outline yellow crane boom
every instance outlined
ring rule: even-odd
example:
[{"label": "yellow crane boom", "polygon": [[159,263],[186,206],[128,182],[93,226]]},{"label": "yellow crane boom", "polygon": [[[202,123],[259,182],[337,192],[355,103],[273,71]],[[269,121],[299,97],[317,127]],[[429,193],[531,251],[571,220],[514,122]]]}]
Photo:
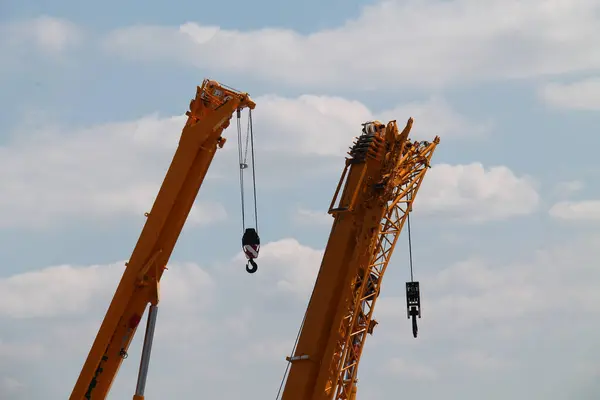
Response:
[{"label": "yellow crane boom", "polygon": [[[147,219],[140,236],[126,267],[109,307],[70,396],[70,400],[101,400],[105,399],[123,361],[127,356],[127,350],[148,304],[150,305],[139,376],[134,400],[143,400],[150,353],[159,297],[159,282],[217,149],[223,147],[225,140],[220,134],[229,126],[233,114],[245,108],[254,109],[255,104],[248,94],[239,92],[207,78],[197,89],[196,96],[190,103],[190,109],[186,114],[188,118],[181,135],[178,147],[150,212],[145,214]],[[250,241],[243,246],[254,246],[256,256],[259,245]],[[259,238],[254,230],[254,240]]]},{"label": "yellow crane boom", "polygon": [[[411,210],[413,202],[430,164],[430,160],[439,141],[439,136],[431,142],[411,141],[408,137],[413,121],[411,117],[401,133],[395,121],[390,121],[387,126],[378,121],[364,123],[362,134],[351,149],[329,209],[334,218],[333,224],[317,278],[292,357],[288,357],[289,371],[281,400],[354,400],[356,395],[357,370],[367,333],[372,333],[376,322],[373,318],[374,307],[380,292],[380,284],[400,233]],[[413,330],[416,338],[416,316],[420,317],[420,299],[418,293],[418,282],[407,282],[407,302],[408,316],[413,318]],[[345,180],[341,198],[337,200]]]}]

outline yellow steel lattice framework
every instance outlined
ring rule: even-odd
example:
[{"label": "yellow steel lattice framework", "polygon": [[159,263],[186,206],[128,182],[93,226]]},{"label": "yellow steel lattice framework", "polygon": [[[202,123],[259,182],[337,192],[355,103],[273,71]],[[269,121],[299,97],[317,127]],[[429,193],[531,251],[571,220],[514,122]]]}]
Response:
[{"label": "yellow steel lattice framework", "polygon": [[409,212],[412,211],[412,204],[430,165],[430,161],[440,137],[436,137],[433,142],[406,142],[392,174],[387,181],[384,196],[387,205],[379,227],[379,231],[370,247],[371,258],[366,268],[361,268],[354,281],[356,288],[353,299],[341,324],[340,329],[341,338],[338,343],[332,366],[336,372],[333,376],[337,377],[337,381],[331,381],[326,391],[330,392],[335,388],[335,400],[354,400],[356,393],[357,370],[366,336],[376,323],[372,318],[374,307],[380,291],[380,284]]}]

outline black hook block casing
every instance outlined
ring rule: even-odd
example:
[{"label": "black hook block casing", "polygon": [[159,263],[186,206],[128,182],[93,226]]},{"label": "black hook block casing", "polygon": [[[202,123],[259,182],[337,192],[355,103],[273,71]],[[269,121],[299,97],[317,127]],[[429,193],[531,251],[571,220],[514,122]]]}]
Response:
[{"label": "black hook block casing", "polygon": [[416,282],[406,282],[406,289],[407,311],[407,318],[411,318],[411,310],[413,313],[416,311],[419,318],[421,318],[420,289],[418,281]]},{"label": "black hook block casing", "polygon": [[252,245],[250,246],[260,245],[260,239],[256,230],[257,229],[251,228],[247,228],[244,233],[242,237],[242,246],[243,246]]}]

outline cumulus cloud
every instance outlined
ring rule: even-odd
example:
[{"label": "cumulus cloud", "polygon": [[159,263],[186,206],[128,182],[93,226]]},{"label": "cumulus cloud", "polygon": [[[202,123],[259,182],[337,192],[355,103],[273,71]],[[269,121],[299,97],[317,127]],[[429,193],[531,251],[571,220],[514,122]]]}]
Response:
[{"label": "cumulus cloud", "polygon": [[[504,379],[516,379],[528,370],[529,386],[502,385],[498,390],[505,397],[519,390],[535,396],[549,376],[543,365],[549,348],[556,371],[549,373],[563,385],[587,370],[586,377],[593,379],[593,351],[587,351],[585,338],[594,338],[598,328],[593,319],[600,303],[595,287],[600,276],[595,264],[600,237],[581,240],[577,238],[560,246],[549,246],[524,259],[515,258],[507,264],[473,258],[457,263],[441,263],[443,270],[422,275],[424,317],[420,321],[420,333],[417,341],[412,338],[406,317],[403,297],[388,297],[384,292],[374,312],[379,324],[368,341],[359,374],[361,394],[373,391],[370,385],[391,389],[400,382],[411,382],[406,391],[436,396],[442,391],[465,395],[463,386],[454,388],[450,382],[470,380],[479,391],[486,387],[486,379],[498,379],[498,370],[503,369]],[[206,393],[219,393],[233,373],[243,385],[227,388],[228,394],[250,391],[258,396],[276,390],[285,365],[283,357],[290,352],[303,309],[316,275],[322,252],[303,245],[294,239],[283,239],[264,246],[261,271],[247,282],[248,275],[207,274],[196,266],[174,263],[163,280],[163,304],[156,336],[149,393],[161,394],[172,388],[178,394],[190,389],[185,382],[189,378],[202,385]],[[50,392],[67,395],[104,310],[99,307],[92,311],[88,308],[74,319],[65,319],[65,314],[30,316],[27,335],[0,344],[4,362],[16,359],[30,368],[27,374],[0,374],[7,383],[9,378],[19,382],[26,395],[34,373],[50,357],[70,363],[67,369],[44,370],[45,377],[59,383]],[[95,293],[96,300],[106,306],[116,284],[117,273],[108,267],[86,267],[93,274],[114,274],[110,279],[86,279],[83,270],[60,268],[43,270],[49,286],[60,286],[62,296],[81,302],[80,285]],[[131,390],[143,335],[140,331],[113,390],[113,395],[127,395]],[[54,296],[29,298],[32,290],[45,291],[34,274],[22,274],[8,279],[32,282],[30,291],[25,289],[18,301],[33,303],[39,301],[56,302]],[[43,351],[33,357],[24,357],[16,348],[41,342]],[[11,332],[25,322],[15,318],[17,311],[1,315]],[[214,298],[211,308],[185,308],[206,301]],[[266,304],[277,302],[281,310],[272,314],[266,310]],[[284,293],[297,299],[292,303],[282,302],[283,298]],[[383,371],[394,376],[393,382],[381,378]],[[566,353],[560,344],[568,340],[572,343]],[[75,333],[85,336],[85,340],[72,340]],[[59,358],[56,353],[57,344],[64,344]],[[533,337],[543,346],[531,346]],[[239,255],[227,262],[237,263]],[[198,364],[198,354],[202,354],[203,362]],[[560,315],[569,315],[568,324]],[[230,314],[224,311],[230,308],[237,311]],[[3,351],[12,345],[15,351]],[[426,384],[435,379],[436,385]]]},{"label": "cumulus cloud", "polygon": [[[435,164],[427,174],[415,201],[414,211],[422,215],[439,217],[469,223],[480,223],[505,219],[517,216],[526,215],[535,211],[539,202],[539,196],[530,178],[516,176],[508,167],[500,166],[485,168],[480,162],[464,165]],[[298,224],[310,224],[315,225],[332,223],[332,218],[324,211],[317,211],[298,208],[292,218]]]},{"label": "cumulus cloud", "polygon": [[467,137],[489,133],[493,126],[493,122],[489,120],[473,122],[464,116],[457,113],[446,100],[439,96],[431,96],[426,102],[412,102],[398,106],[388,111],[382,112],[379,117],[384,121],[393,120],[404,121],[400,116],[412,116],[415,121],[414,129],[410,131],[414,138],[421,140],[428,139],[430,140],[437,135],[443,138]]},{"label": "cumulus cloud", "polygon": [[[549,4],[536,1],[488,1],[484,3],[470,0],[457,0],[449,2],[387,0],[363,7],[360,16],[337,27],[304,34],[289,29],[269,28],[247,31],[223,29],[217,26],[188,22],[178,26],[132,26],[114,30],[104,40],[106,51],[145,62],[158,59],[168,61],[173,60],[212,71],[223,70],[303,87],[350,85],[365,89],[411,85],[433,86],[482,79],[525,78],[542,74],[557,74],[587,70],[600,66],[600,53],[595,48],[593,38],[599,36],[598,4],[590,0],[565,1],[561,0]],[[372,28],[385,26],[385,32]]]},{"label": "cumulus cloud", "polygon": [[[226,273],[230,268],[208,274],[206,270],[192,263],[172,262],[163,276],[161,288],[161,308],[155,338],[153,358],[183,366],[188,358],[191,365],[182,372],[222,382],[230,380],[231,370],[218,372],[225,361],[230,360],[238,366],[237,374],[257,362],[265,363],[272,369],[291,349],[293,335],[279,336],[278,330],[265,331],[260,327],[268,327],[269,318],[256,311],[263,308],[262,301],[271,302],[292,295],[295,303],[311,289],[322,252],[302,245],[292,238],[264,244],[259,279],[236,290],[236,282],[249,275],[236,269],[234,278]],[[23,273],[0,279],[1,300],[0,320],[11,327],[2,333],[9,340],[0,340],[0,383],[4,380],[5,385],[0,387],[0,393],[18,389],[31,399],[43,388],[57,398],[63,398],[71,388],[81,363],[87,353],[123,271],[123,261],[107,265],[77,266],[64,265]],[[135,360],[126,362],[115,382],[114,393],[128,393],[139,363]],[[32,383],[37,373],[36,365],[43,365],[53,357],[70,364],[60,372],[58,368],[51,373],[45,372],[42,380],[54,379],[59,385],[48,386],[48,382]],[[137,358],[143,337],[142,328],[138,333],[129,351],[131,358]],[[168,388],[177,383],[173,376],[162,373],[152,379]],[[6,374],[4,367],[16,363],[34,367],[25,372],[12,368],[13,375]],[[204,362],[218,366],[212,370],[192,361],[197,359],[197,352],[201,352]],[[14,333],[31,326],[39,327],[19,337]],[[225,264],[237,265],[242,254],[238,254]],[[271,374],[275,381],[279,375],[276,368]],[[228,303],[233,299],[231,306],[235,312],[228,313]],[[161,363],[155,363],[152,368],[161,369]],[[260,340],[253,340],[260,329]],[[223,348],[229,348],[232,352],[223,352]],[[213,308],[216,300],[219,307]],[[61,349],[61,358],[57,353]]]},{"label": "cumulus cloud", "polygon": [[8,376],[0,377],[0,394],[3,398],[10,399],[15,397],[23,388],[23,384],[16,379]]},{"label": "cumulus cloud", "polygon": [[361,123],[375,119],[379,119],[383,121],[398,120],[401,127],[411,115],[415,121],[412,133],[415,139],[431,139],[436,135],[446,138],[474,135],[488,131],[490,125],[486,122],[473,122],[458,113],[443,99],[435,96],[424,101],[397,105],[391,109],[376,111],[371,110],[359,101],[332,96],[303,95],[298,98],[288,98],[271,95],[258,98],[256,115],[257,127],[270,133],[269,139],[264,141],[264,146],[271,151],[283,151],[287,153],[298,153],[322,156],[332,156],[341,157],[345,155],[352,143],[354,137],[360,135]]},{"label": "cumulus cloud", "polygon": [[[65,265],[45,268],[0,279],[0,320],[5,327],[0,338],[0,395],[4,391],[12,396],[23,395],[23,398],[38,398],[41,391],[48,391],[51,398],[65,398],[77,378],[78,369],[85,358],[124,270],[124,261],[106,265],[77,266]],[[162,278],[160,307],[166,312],[160,312],[155,338],[157,344],[153,355],[163,353],[179,355],[187,350],[190,343],[200,349],[204,340],[218,330],[206,322],[205,318],[215,298],[215,280],[197,264],[181,262],[172,262]],[[120,376],[131,381],[139,363],[126,363]],[[140,329],[130,349],[130,355],[138,356],[144,329]],[[43,366],[53,359],[60,359],[63,368],[42,372]],[[130,390],[131,385],[121,379],[116,379],[116,390]],[[47,381],[53,379],[59,384],[55,385]],[[56,375],[59,369],[64,371],[60,374]]]},{"label": "cumulus cloud", "polygon": [[600,78],[596,77],[584,80],[570,83],[550,83],[544,86],[539,90],[539,94],[544,101],[553,107],[565,109],[594,110],[600,110]]},{"label": "cumulus cloud", "polygon": [[[55,266],[0,279],[0,317],[21,318],[52,318],[69,315],[82,316],[99,304],[108,300],[116,288],[125,268],[124,261],[108,265],[77,266],[65,265]],[[190,299],[198,300],[197,296],[201,293],[204,297],[197,304],[203,304],[210,300],[209,290],[213,287],[213,282],[209,275],[196,265],[176,263],[164,274],[168,283],[166,286],[167,304],[176,301],[179,307],[186,307]]]},{"label": "cumulus cloud", "polygon": [[[307,34],[278,29],[243,31],[187,23],[179,27],[134,27],[112,32],[104,41],[106,51],[144,61],[161,59],[195,65],[209,72],[225,71],[292,85],[312,93],[295,98],[270,95],[258,97],[254,117],[261,188],[295,186],[299,205],[327,185],[326,205],[334,188],[326,180],[337,184],[345,153],[365,120],[415,119],[414,138],[427,139],[439,134],[444,140],[489,133],[491,121],[474,121],[456,112],[451,103],[436,95],[414,102],[375,109],[361,102],[317,93],[331,93],[330,88],[351,85],[353,90],[396,89],[402,85],[434,86],[479,79],[518,78],[577,71],[600,66],[600,54],[595,48],[598,3],[589,0],[542,2],[522,1],[387,1],[365,8],[360,16],[340,27]],[[521,396],[532,398],[586,398],[583,391],[598,383],[597,352],[598,274],[596,264],[600,239],[573,237],[568,239],[523,256],[501,246],[491,253],[454,262],[443,252],[431,251],[432,266],[420,272],[424,314],[419,323],[419,339],[413,339],[405,312],[403,281],[394,283],[393,267],[374,315],[380,323],[367,343],[359,374],[359,396],[384,400],[401,385],[407,397],[475,399],[485,392],[490,400]],[[268,398],[276,393],[324,252],[288,236],[262,245],[258,274],[246,274],[242,253],[207,266],[174,261],[165,274],[147,393],[156,398],[187,398],[200,387],[211,398]],[[91,126],[52,125],[49,118],[31,118],[0,146],[0,228],[43,227],[84,219],[114,221],[149,210],[178,141],[185,117],[151,114],[135,120]],[[90,265],[58,265],[0,278],[0,399],[66,399],[124,269],[123,262],[96,266],[90,254]],[[480,163],[449,165],[440,159],[429,172],[415,206],[416,213],[468,222],[485,222],[534,212],[539,202],[534,180],[506,167]],[[30,49],[59,61],[85,38],[79,28],[61,19],[45,18],[0,27],[0,50],[10,50],[17,61]],[[230,140],[217,157],[204,185],[222,188],[236,181],[235,123],[225,134]],[[143,333],[141,328],[110,394],[118,398],[131,396],[136,377]],[[202,192],[187,222],[201,224],[217,223],[227,216],[212,188]],[[593,92],[557,84],[546,93],[575,98],[568,104],[590,108]],[[573,219],[594,214],[592,205],[559,202],[551,211]],[[332,223],[322,209],[298,208],[294,221]],[[582,185],[568,181],[557,190],[573,193]],[[465,246],[456,235],[452,237],[458,251]],[[268,229],[279,229],[280,221],[275,218]]]},{"label": "cumulus cloud", "polygon": [[[403,360],[400,365],[430,368],[438,372],[436,385],[453,394],[476,398],[476,392],[500,379],[507,384],[495,386],[493,399],[505,398],[516,391],[532,397],[546,393],[549,376],[556,381],[551,386],[564,391],[564,398],[582,392],[592,392],[593,373],[589,370],[584,378],[579,369],[588,367],[597,346],[593,345],[598,325],[593,316],[598,313],[600,304],[596,288],[600,273],[595,266],[600,237],[589,237],[577,237],[557,243],[551,243],[524,257],[511,256],[509,262],[493,261],[493,254],[488,258],[471,258],[455,263],[444,263],[442,270],[422,272],[420,277],[422,292],[423,318],[419,320],[419,337],[415,342],[410,335],[410,324],[406,317],[406,299],[401,296],[383,294],[377,305],[374,316],[379,322],[372,340],[373,346],[368,352]],[[463,381],[464,374],[478,377],[477,390],[469,391],[452,384],[453,380]],[[424,385],[416,389],[420,394],[435,396],[441,393]],[[565,352],[560,344],[566,341],[575,347]],[[399,378],[410,382],[407,372],[400,371]],[[519,375],[527,374],[527,382],[522,382]],[[545,368],[543,363],[552,361],[552,367]]]},{"label": "cumulus cloud", "polygon": [[[262,272],[258,278],[265,288],[264,293],[270,296],[279,295],[292,295],[302,299],[307,298],[312,290],[321,262],[323,254],[322,250],[316,250],[302,244],[292,238],[285,238],[267,244],[261,247],[261,255],[259,260],[259,267]],[[235,259],[237,263],[242,262],[245,258],[240,252]]]},{"label": "cumulus cloud", "polygon": [[406,379],[429,380],[434,380],[437,376],[437,372],[432,368],[413,362],[409,363],[399,358],[394,357],[388,361],[385,370],[389,374],[395,375],[396,378],[400,376]]},{"label": "cumulus cloud", "polygon": [[[0,199],[0,227],[24,226],[38,228],[45,228],[63,220],[86,219],[101,219],[142,214],[150,210],[178,142],[178,138],[185,121],[183,117],[159,118],[154,114],[135,121],[105,124],[83,128],[54,127],[42,128],[26,125],[15,132],[10,142],[0,148],[0,191],[4,194]],[[223,206],[213,201],[198,201],[190,213],[189,224],[204,225],[223,220],[227,216]]]},{"label": "cumulus cloud", "polygon": [[600,220],[600,200],[585,200],[583,201],[562,201],[555,204],[549,209],[549,215],[554,218],[565,221],[591,221],[595,222]]},{"label": "cumulus cloud", "polygon": [[68,49],[81,43],[83,36],[83,30],[73,23],[67,20],[44,15],[39,17],[25,20],[6,22],[0,26],[0,43],[5,46],[13,48],[22,47],[33,46],[42,51],[51,54],[56,54],[61,53]]},{"label": "cumulus cloud", "polygon": [[[579,237],[559,245],[550,244],[522,258],[512,258],[508,264],[481,258],[472,257],[446,266],[439,271],[422,273],[422,285],[426,285],[428,295],[423,297],[424,307],[427,311],[427,318],[422,322],[433,321],[433,326],[420,330],[420,334],[441,337],[447,334],[461,334],[473,329],[484,329],[505,339],[509,336],[513,339],[520,334],[518,322],[547,322],[546,318],[568,312],[575,321],[585,321],[585,316],[598,311],[599,295],[595,289],[600,275],[594,264],[600,237]],[[378,314],[383,318],[405,316],[405,299],[401,297],[385,297],[378,305]]]},{"label": "cumulus cloud", "polygon": [[[185,120],[184,116],[160,117],[155,113],[136,120],[108,123],[86,127],[53,126],[46,124],[41,128],[33,122],[21,126],[6,145],[0,148],[0,189],[3,193],[0,203],[0,227],[25,226],[39,228],[48,227],[62,219],[101,218],[142,214],[150,209],[174,152]],[[360,134],[361,123],[376,118],[405,120],[414,112],[423,119],[415,121],[414,138],[432,138],[436,133],[448,138],[480,132],[484,124],[472,123],[454,111],[442,99],[434,98],[426,102],[400,105],[391,110],[373,111],[360,102],[336,97],[308,95],[292,98],[268,95],[257,98],[258,109],[255,114],[256,155],[261,165],[278,164],[279,168],[263,168],[260,172],[264,183],[274,179],[279,184],[291,184],[289,174],[299,177],[299,162],[303,165],[302,174],[322,175],[324,170],[337,172],[354,137]],[[224,133],[230,140],[216,158],[205,182],[223,179],[234,185],[235,179],[232,166],[236,165],[235,123]],[[189,216],[189,224],[204,225],[221,221],[228,216],[222,204],[200,198]]]},{"label": "cumulus cloud", "polygon": [[333,217],[324,211],[320,212],[320,211],[311,210],[303,208],[299,208],[293,213],[292,217],[295,223],[302,225],[331,225],[333,222]]},{"label": "cumulus cloud", "polygon": [[498,356],[494,356],[488,353],[481,350],[466,350],[458,353],[457,358],[461,363],[475,370],[488,369],[495,370],[507,367],[510,364]]},{"label": "cumulus cloud", "polygon": [[31,76],[39,76],[39,71],[32,71],[43,63],[47,66],[54,65],[64,66],[71,51],[77,49],[84,39],[85,35],[84,30],[68,20],[43,15],[35,18],[20,20],[10,20],[0,21],[0,51],[2,58],[0,65],[0,78],[11,80],[18,74],[22,76],[30,71]]},{"label": "cumulus cloud", "polygon": [[459,219],[466,222],[480,222],[505,219],[511,217],[529,214],[535,210],[539,202],[539,196],[530,178],[525,176],[518,177],[507,166],[494,166],[486,169],[480,162],[462,165],[435,164],[427,173],[416,199],[414,211],[426,215],[439,215]]},{"label": "cumulus cloud", "polygon": [[283,355],[287,355],[293,347],[295,337],[290,337],[290,338],[283,340],[279,338],[265,338],[249,344],[249,346],[242,351],[233,355],[233,359],[242,365],[250,366],[267,361],[268,362],[280,361],[283,357]]},{"label": "cumulus cloud", "polygon": [[558,195],[563,196],[567,196],[575,193],[582,190],[585,185],[583,181],[577,180],[568,181],[560,182],[555,186],[555,191]]}]

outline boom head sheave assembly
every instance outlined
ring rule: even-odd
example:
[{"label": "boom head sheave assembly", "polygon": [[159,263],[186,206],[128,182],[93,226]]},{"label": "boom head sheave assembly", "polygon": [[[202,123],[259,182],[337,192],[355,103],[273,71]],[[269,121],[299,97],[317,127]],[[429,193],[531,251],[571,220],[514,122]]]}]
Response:
[{"label": "boom head sheave assembly", "polygon": [[[229,107],[233,106],[234,110],[239,114],[241,110],[247,108],[253,111],[256,105],[248,93],[244,93],[228,87],[214,80],[205,79],[201,86],[197,87],[196,97],[190,103],[190,109],[185,113],[188,117],[188,122],[185,126],[197,123],[205,116],[219,110],[224,104],[229,103]],[[221,131],[227,128],[230,124],[231,114],[221,115],[221,120],[212,125],[215,131]],[[219,142],[221,148],[225,142],[225,139]]]},{"label": "boom head sheave assembly", "polygon": [[[377,323],[373,318],[374,307],[380,292],[380,285],[399,236],[412,208],[413,202],[428,169],[433,154],[440,140],[437,136],[431,141],[413,141],[408,138],[414,121],[410,118],[403,130],[399,130],[395,120],[389,122],[371,121],[362,124],[362,134],[355,141],[348,154],[343,171],[329,209],[334,221],[297,344],[288,360],[291,365],[281,400],[354,400],[356,396],[357,369],[367,334],[372,334]],[[413,282],[411,270],[411,281],[406,286],[411,288],[410,295],[409,311],[420,317],[420,298],[415,299],[414,287],[418,288],[418,282]]]}]

